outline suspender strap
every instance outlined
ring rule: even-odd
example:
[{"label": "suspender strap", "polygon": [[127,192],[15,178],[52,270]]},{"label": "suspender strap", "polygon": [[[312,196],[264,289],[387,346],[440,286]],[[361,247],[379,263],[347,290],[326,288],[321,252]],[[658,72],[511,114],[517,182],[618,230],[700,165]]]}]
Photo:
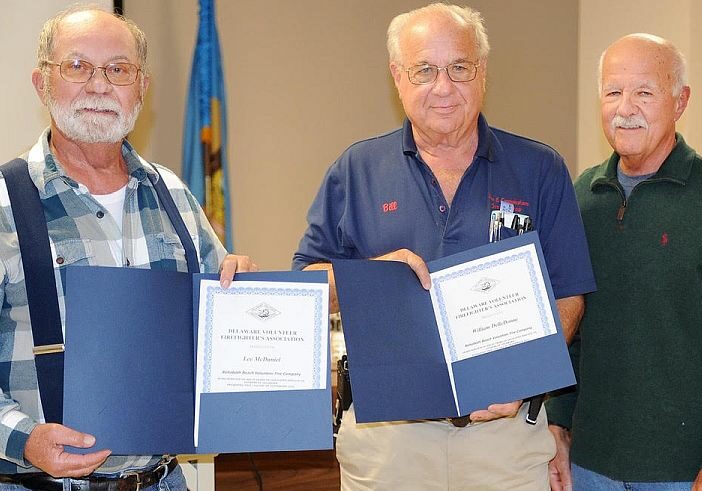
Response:
[{"label": "suspender strap", "polygon": [[157,195],[167,214],[185,250],[188,273],[199,273],[199,264],[194,244],[180,213],[177,208],[169,191],[164,182],[162,177],[154,167],[158,175],[147,174],[156,191]]},{"label": "suspender strap", "polygon": [[44,417],[47,422],[61,422],[63,413],[63,340],[58,299],[47,225],[38,191],[29,175],[27,162],[21,159],[16,159],[0,167],[5,178],[17,232],[22,261],[36,356],[35,361],[38,382]]}]

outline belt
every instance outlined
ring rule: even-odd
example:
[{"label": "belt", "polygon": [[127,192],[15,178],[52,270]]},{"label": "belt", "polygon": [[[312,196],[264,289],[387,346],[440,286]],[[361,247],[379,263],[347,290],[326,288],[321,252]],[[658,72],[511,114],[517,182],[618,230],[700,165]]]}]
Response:
[{"label": "belt", "polygon": [[449,421],[453,426],[462,428],[472,423],[471,419],[469,415],[464,416],[455,418],[448,418]]},{"label": "belt", "polygon": [[[174,470],[178,464],[176,459],[172,458],[169,462],[164,461],[152,469],[144,471],[125,471],[121,475],[113,477],[104,477],[92,475],[82,479],[70,479],[70,491],[138,491],[158,483],[164,477]],[[24,474],[0,475],[0,483],[9,483],[21,485],[31,490],[44,491],[63,491],[64,478],[54,478],[44,473],[26,473]]]}]

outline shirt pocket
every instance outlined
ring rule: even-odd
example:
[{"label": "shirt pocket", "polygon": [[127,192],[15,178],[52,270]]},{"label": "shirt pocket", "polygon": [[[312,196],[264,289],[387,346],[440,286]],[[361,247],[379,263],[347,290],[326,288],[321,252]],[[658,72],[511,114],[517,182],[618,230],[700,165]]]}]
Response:
[{"label": "shirt pocket", "polygon": [[65,239],[51,243],[52,258],[54,267],[63,268],[72,265],[84,266],[92,264],[90,260],[94,257],[92,241],[85,239]]},{"label": "shirt pocket", "polygon": [[164,232],[155,235],[154,238],[156,251],[158,256],[156,260],[174,260],[180,263],[185,263],[186,259],[185,250],[177,234],[173,234]]},{"label": "shirt pocket", "polygon": [[509,238],[511,238],[516,236],[520,233],[516,230],[515,230],[508,226],[501,226],[500,228],[500,232],[499,239],[502,240]]}]

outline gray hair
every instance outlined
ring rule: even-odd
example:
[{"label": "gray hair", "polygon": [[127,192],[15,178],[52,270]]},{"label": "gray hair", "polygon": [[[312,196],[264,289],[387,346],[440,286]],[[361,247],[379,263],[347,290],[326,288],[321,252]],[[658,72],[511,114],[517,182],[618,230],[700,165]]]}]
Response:
[{"label": "gray hair", "polygon": [[[672,73],[674,77],[672,89],[672,95],[677,98],[680,94],[683,87],[688,85],[687,64],[686,58],[680,50],[668,40],[658,36],[646,33],[633,33],[620,39],[629,38],[635,38],[653,43],[666,50],[671,57]],[[604,60],[609,47],[602,52],[599,60],[598,69],[598,92],[601,97],[602,91],[602,77]]]},{"label": "gray hair", "polygon": [[399,38],[402,31],[409,21],[421,15],[430,14],[442,15],[455,21],[459,26],[471,29],[474,34],[479,60],[483,60],[487,59],[490,48],[482,15],[478,11],[466,6],[460,6],[441,3],[432,3],[432,4],[398,15],[391,21],[387,33],[387,46],[390,62],[401,63],[401,55],[399,43]]},{"label": "gray hair", "polygon": [[59,29],[61,22],[67,17],[78,12],[99,11],[108,13],[123,22],[134,38],[139,65],[144,73],[147,69],[147,41],[144,32],[139,28],[135,22],[121,15],[111,12],[96,4],[78,4],[70,7],[60,12],[45,22],[40,33],[37,55],[38,68],[45,68],[44,62],[51,59],[53,55],[54,41]]}]

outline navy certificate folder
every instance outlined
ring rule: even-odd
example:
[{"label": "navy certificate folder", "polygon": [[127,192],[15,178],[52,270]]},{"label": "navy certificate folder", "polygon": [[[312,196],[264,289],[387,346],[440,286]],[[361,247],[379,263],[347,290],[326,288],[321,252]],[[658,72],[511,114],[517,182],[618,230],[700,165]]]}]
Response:
[{"label": "navy certificate folder", "polygon": [[[198,284],[200,279],[217,279],[218,275],[202,275],[142,269],[95,267],[71,267],[66,272],[66,318],[64,384],[64,425],[97,436],[94,449],[109,448],[116,455],[145,455],[171,453],[217,453],[325,449],[332,447],[331,395],[328,372],[324,389],[257,392],[203,393],[201,399],[198,448],[194,447],[196,331],[196,312]],[[326,283],[326,273],[281,272],[277,273],[238,273],[234,280]]]},{"label": "navy certificate folder", "polygon": [[[404,263],[389,261],[359,260],[334,260],[333,264],[338,298],[344,330],[356,418],[357,422],[371,422],[445,418],[465,415],[493,404],[514,401],[575,384],[575,380],[537,234],[530,233],[483,246],[427,263],[431,273],[528,244],[535,245],[548,296],[548,303],[556,324],[557,333],[455,362],[449,366],[445,358],[430,293],[422,288],[413,271]],[[451,384],[449,370],[453,372],[456,391],[455,399]]]}]

